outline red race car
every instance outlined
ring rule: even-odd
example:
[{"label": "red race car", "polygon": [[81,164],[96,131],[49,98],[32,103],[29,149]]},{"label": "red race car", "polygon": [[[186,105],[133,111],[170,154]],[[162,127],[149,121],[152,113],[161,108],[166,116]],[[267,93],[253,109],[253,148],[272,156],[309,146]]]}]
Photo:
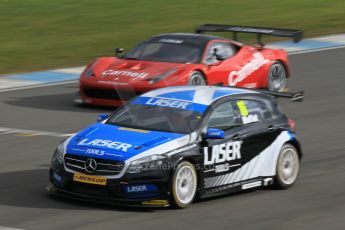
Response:
[{"label": "red race car", "polygon": [[[95,60],[87,66],[80,76],[80,95],[83,103],[110,106],[117,106],[137,95],[153,89],[169,86],[190,85],[226,85],[249,88],[267,88],[273,91],[281,91],[285,89],[287,79],[290,75],[288,61],[285,51],[264,48],[261,39],[261,35],[268,35],[293,38],[294,42],[301,41],[303,34],[298,30],[222,25],[206,24],[197,27],[196,33],[174,33],[157,35],[148,39],[119,58],[119,54],[123,52],[122,48],[116,49],[116,57],[102,57]],[[244,45],[236,41],[238,32],[245,33],[257,33],[258,46]],[[233,40],[220,37],[202,34],[206,32],[233,32]]]}]

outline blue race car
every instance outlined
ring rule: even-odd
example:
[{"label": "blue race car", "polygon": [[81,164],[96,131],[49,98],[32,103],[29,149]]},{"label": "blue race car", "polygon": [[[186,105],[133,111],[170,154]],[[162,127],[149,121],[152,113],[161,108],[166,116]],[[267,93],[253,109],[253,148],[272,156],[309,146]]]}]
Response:
[{"label": "blue race car", "polygon": [[[184,86],[158,89],[144,94],[134,99],[110,115],[99,115],[99,121],[64,141],[58,146],[52,158],[50,172],[50,185],[46,188],[54,194],[96,202],[125,205],[166,206],[173,205],[180,208],[188,207],[196,198],[203,198],[237,191],[274,185],[280,188],[287,188],[294,184],[298,176],[302,154],[300,143],[295,134],[295,123],[281,112],[274,98],[266,93],[236,88],[209,86]],[[303,94],[274,93],[268,92],[276,96],[287,96],[297,100],[302,98]]]}]

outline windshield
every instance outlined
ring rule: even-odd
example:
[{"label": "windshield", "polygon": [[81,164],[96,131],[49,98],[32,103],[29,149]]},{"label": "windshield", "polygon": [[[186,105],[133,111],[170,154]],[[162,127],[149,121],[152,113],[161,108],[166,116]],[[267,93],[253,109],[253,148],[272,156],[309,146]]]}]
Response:
[{"label": "windshield", "polygon": [[130,59],[138,60],[155,61],[162,62],[185,63],[200,63],[201,53],[200,48],[194,45],[187,43],[178,43],[180,44],[175,43],[153,42],[147,42],[138,46],[127,53],[123,58]]},{"label": "windshield", "polygon": [[201,120],[202,114],[198,112],[187,110],[173,108],[153,106],[137,104],[129,104],[116,112],[108,119],[107,124],[112,124],[120,126],[140,129],[149,130],[178,133],[190,133],[195,130],[200,120]]}]

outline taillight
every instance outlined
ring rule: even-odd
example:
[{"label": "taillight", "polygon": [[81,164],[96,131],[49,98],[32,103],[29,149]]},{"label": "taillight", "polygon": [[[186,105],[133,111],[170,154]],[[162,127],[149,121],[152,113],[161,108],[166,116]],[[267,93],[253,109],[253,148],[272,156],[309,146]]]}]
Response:
[{"label": "taillight", "polygon": [[292,130],[293,131],[295,132],[296,130],[296,122],[293,120],[289,118],[288,120],[288,124],[289,126]]}]

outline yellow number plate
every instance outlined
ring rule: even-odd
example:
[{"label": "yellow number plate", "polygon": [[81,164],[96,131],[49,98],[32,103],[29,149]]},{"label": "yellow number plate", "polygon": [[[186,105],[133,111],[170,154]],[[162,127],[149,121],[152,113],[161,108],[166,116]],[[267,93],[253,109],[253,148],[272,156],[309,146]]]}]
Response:
[{"label": "yellow number plate", "polygon": [[106,185],[107,181],[107,179],[106,177],[96,176],[87,175],[80,173],[75,173],[73,177],[73,180],[79,182],[91,184],[102,185]]}]

